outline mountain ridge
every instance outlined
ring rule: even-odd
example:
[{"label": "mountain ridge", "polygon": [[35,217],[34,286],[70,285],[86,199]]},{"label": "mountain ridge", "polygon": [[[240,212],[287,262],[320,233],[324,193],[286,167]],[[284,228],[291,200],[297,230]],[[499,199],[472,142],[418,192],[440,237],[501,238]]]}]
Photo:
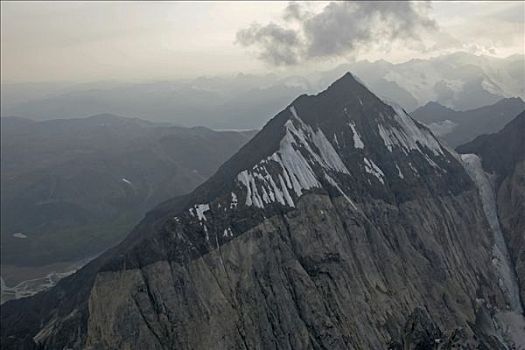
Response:
[{"label": "mountain ridge", "polygon": [[441,105],[435,102],[430,102],[424,106],[419,108],[412,113],[414,118],[424,123],[437,135],[454,147],[473,140],[477,136],[489,133],[493,133],[500,130],[518,114],[525,109],[525,102],[519,97],[514,97],[510,98],[504,98],[491,105],[485,106],[470,110],[464,111],[457,111]]},{"label": "mountain ridge", "polygon": [[[184,126],[203,125],[214,128],[259,128],[298,95],[305,92],[318,92],[349,70],[363,79],[379,97],[384,96],[402,105],[407,111],[411,111],[431,100],[436,100],[460,110],[466,110],[495,102],[504,97],[513,96],[525,97],[520,78],[524,76],[523,64],[524,56],[501,58],[464,54],[445,56],[398,64],[360,61],[346,65],[342,65],[330,71],[312,73],[296,79],[275,74],[257,75],[241,75],[226,77],[203,77],[192,80],[166,80],[138,83],[97,82],[72,86],[66,84],[61,88],[44,88],[48,93],[34,93],[35,84],[2,85],[2,115],[21,115],[36,119],[60,117],[84,116],[104,112],[123,115],[134,115],[157,121],[171,121]],[[290,79],[299,81],[290,85]]]},{"label": "mountain ridge", "polygon": [[[458,153],[476,153],[482,158],[483,168],[489,172],[495,172],[501,176],[507,176],[513,169],[516,163],[525,159],[525,152],[515,152],[515,150],[525,149],[525,145],[524,138],[518,132],[525,129],[525,111],[523,111],[503,127],[500,131],[485,135],[479,136],[470,142],[457,147]],[[497,144],[497,148],[493,149],[495,141]]]}]

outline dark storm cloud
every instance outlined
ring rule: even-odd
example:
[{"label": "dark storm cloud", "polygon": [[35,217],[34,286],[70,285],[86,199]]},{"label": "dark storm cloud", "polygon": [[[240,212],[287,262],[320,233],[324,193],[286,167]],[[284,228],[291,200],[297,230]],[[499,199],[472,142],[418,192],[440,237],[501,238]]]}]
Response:
[{"label": "dark storm cloud", "polygon": [[297,32],[291,29],[287,29],[273,23],[271,23],[265,26],[261,26],[257,24],[253,24],[248,28],[240,30],[237,34],[237,42],[244,46],[250,46],[257,45],[260,49],[259,57],[263,60],[276,65],[292,65],[298,63],[299,54],[297,51],[302,45]]},{"label": "dark storm cloud", "polygon": [[320,13],[313,14],[297,3],[289,3],[283,14],[283,18],[288,22],[296,21],[298,26],[287,25],[283,26],[272,23],[264,26],[255,24],[248,28],[240,30],[237,34],[237,42],[245,47],[255,47],[259,53],[259,57],[265,61],[275,65],[291,65],[315,58],[326,58],[345,55],[350,55],[360,48],[370,44],[388,47],[394,40],[401,40],[420,41],[419,31],[437,30],[437,24],[426,15],[424,9],[427,4],[406,2],[331,2]]}]

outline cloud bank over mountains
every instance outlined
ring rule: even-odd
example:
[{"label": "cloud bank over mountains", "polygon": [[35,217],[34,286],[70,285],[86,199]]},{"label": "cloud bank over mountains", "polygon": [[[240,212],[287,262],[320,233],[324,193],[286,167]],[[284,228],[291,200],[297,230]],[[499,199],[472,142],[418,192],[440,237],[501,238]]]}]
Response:
[{"label": "cloud bank over mountains", "polygon": [[[525,8],[523,3],[502,2],[496,3],[483,3],[476,7],[471,4],[430,2],[357,1],[355,2],[292,2],[269,22],[256,21],[237,31],[235,42],[238,46],[253,54],[269,68],[309,66],[333,62],[385,59],[394,63],[401,63],[413,58],[429,58],[460,51],[469,53],[504,57],[523,52],[522,36],[525,30]],[[468,21],[464,18],[468,13]]]},{"label": "cloud bank over mountains", "polygon": [[292,65],[313,59],[337,57],[344,55],[351,56],[356,52],[380,45],[384,51],[389,51],[393,43],[397,41],[409,42],[423,50],[427,50],[420,34],[426,32],[431,33],[439,31],[438,23],[430,17],[428,12],[430,4],[426,3],[400,2],[388,2],[332,2],[328,4],[319,12],[315,13],[310,10],[308,4],[290,3],[282,13],[283,24],[270,23],[265,25],[254,23],[247,28],[241,29],[237,34],[237,42],[244,47],[252,47],[257,50],[259,58],[273,65]]}]

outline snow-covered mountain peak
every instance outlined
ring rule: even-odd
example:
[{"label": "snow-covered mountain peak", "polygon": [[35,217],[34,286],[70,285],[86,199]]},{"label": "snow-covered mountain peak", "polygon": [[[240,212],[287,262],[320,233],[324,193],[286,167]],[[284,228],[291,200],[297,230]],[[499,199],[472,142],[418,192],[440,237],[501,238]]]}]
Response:
[{"label": "snow-covered mountain peak", "polygon": [[[372,198],[390,202],[410,200],[410,192],[419,187],[427,187],[430,181],[436,192],[449,192],[450,188],[444,179],[447,173],[458,172],[461,166],[456,158],[442,146],[427,128],[416,122],[400,107],[394,103],[382,101],[348,73],[317,95],[301,95],[274,118],[237,154],[233,157],[205,184],[191,195],[185,210],[175,220],[193,222],[207,242],[214,235],[210,233],[212,225],[222,233],[227,232],[221,239],[235,238],[236,233],[245,229],[228,223],[230,218],[240,215],[265,218],[272,213],[296,208],[301,198],[308,193],[325,193],[349,202],[354,210],[360,211],[359,206]],[[207,210],[200,215],[194,215],[196,205]],[[401,198],[395,194],[409,188]],[[458,186],[466,179],[459,179]],[[214,218],[220,219],[218,226]]]}]

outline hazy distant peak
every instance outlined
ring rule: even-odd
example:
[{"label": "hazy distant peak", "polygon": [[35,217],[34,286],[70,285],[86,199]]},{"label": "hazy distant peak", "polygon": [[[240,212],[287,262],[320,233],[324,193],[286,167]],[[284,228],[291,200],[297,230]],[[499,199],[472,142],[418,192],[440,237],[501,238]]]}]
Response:
[{"label": "hazy distant peak", "polygon": [[433,111],[456,111],[453,109],[443,105],[438,102],[434,101],[431,101],[427,103],[423,106],[419,108],[424,109],[422,108],[427,109]]},{"label": "hazy distant peak", "polygon": [[85,123],[91,123],[100,124],[106,126],[112,126],[133,125],[139,127],[144,127],[159,126],[163,124],[145,120],[140,118],[134,117],[129,117],[108,113],[103,113],[81,118],[71,119],[72,122]]},{"label": "hazy distant peak", "polygon": [[504,98],[495,103],[494,105],[498,105],[511,104],[524,105],[525,107],[525,103],[521,97],[507,97],[509,98]]},{"label": "hazy distant peak", "polygon": [[113,122],[117,121],[121,122],[122,121],[126,121],[139,120],[138,118],[134,118],[126,117],[114,114],[106,113],[102,113],[100,114],[93,115],[83,118],[83,119],[95,121],[108,122]]},{"label": "hazy distant peak", "polygon": [[525,109],[525,102],[519,97],[512,97],[510,98],[502,98],[493,104],[465,111],[456,111],[433,102],[417,109],[412,114],[416,119],[426,124],[430,127],[433,132],[441,137],[445,140],[452,146],[457,146],[473,139],[477,136],[484,134],[497,132],[508,122],[518,114]]}]

